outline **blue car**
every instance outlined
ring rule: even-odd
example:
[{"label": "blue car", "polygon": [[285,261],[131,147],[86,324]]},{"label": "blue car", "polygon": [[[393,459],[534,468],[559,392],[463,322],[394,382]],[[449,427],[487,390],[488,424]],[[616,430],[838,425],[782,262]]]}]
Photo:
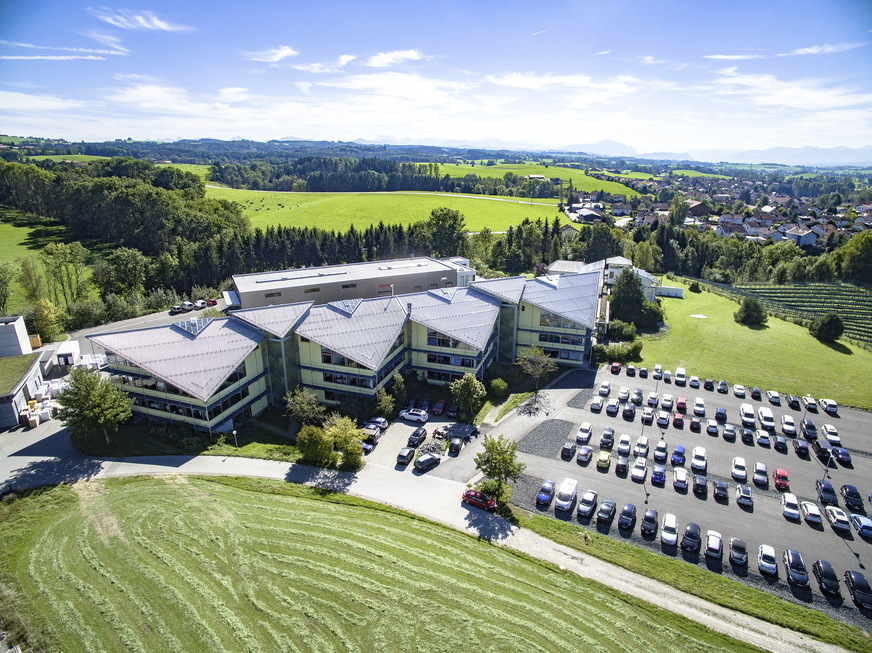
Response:
[{"label": "blue car", "polygon": [[851,456],[848,450],[842,447],[833,446],[831,451],[833,456],[839,463],[846,464],[851,464],[852,462]]},{"label": "blue car", "polygon": [[677,445],[675,448],[671,457],[671,463],[674,465],[685,465],[685,447],[682,445]]},{"label": "blue car", "polygon": [[554,496],[556,484],[554,480],[545,480],[542,484],[536,498],[537,504],[546,506],[550,504]]},{"label": "blue car", "polygon": [[655,465],[652,471],[651,480],[652,484],[659,485],[665,485],[666,477],[666,473],[665,468],[661,465]]},{"label": "blue car", "polygon": [[725,422],[727,416],[726,409],[722,407],[717,407],[715,413],[715,419],[720,422]]}]

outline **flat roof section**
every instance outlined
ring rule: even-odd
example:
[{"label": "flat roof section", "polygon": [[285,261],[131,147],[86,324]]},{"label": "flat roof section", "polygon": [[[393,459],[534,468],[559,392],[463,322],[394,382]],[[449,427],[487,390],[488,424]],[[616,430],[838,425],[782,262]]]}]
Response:
[{"label": "flat roof section", "polygon": [[346,279],[351,282],[390,276],[394,277],[425,272],[436,272],[441,271],[454,273],[463,267],[459,261],[439,260],[428,257],[367,262],[293,269],[269,272],[234,275],[233,280],[239,293],[245,293],[282,288],[288,288],[309,286],[320,281],[337,282]]}]

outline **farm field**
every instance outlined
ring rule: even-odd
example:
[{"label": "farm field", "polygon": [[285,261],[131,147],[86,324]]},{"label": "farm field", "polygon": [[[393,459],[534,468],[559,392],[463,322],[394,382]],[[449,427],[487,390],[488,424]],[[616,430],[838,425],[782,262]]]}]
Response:
[{"label": "farm field", "polygon": [[738,306],[736,302],[711,292],[690,293],[685,282],[668,281],[684,287],[684,298],[662,298],[668,331],[662,335],[645,338],[641,364],[650,368],[659,361],[667,370],[685,366],[689,375],[770,389],[802,396],[807,393],[817,398],[831,398],[842,404],[863,408],[872,408],[872,389],[868,382],[872,361],[872,352],[854,344],[838,342],[831,347],[821,343],[810,335],[807,328],[771,316],[765,328],[753,329],[737,324],[732,317]]},{"label": "farm field", "polygon": [[[203,164],[193,164],[172,163],[168,164],[155,164],[159,167],[173,167],[178,168],[186,172],[190,172],[196,175],[205,181],[206,177],[210,170],[211,166]],[[212,184],[216,182],[208,182]],[[220,183],[215,185],[221,185]]]},{"label": "farm field", "polygon": [[703,177],[723,179],[729,179],[729,176],[700,172],[695,170],[683,169],[672,170],[673,174],[688,177]]},{"label": "farm field", "polygon": [[484,166],[483,165],[453,164],[440,164],[439,169],[440,178],[447,174],[453,178],[461,178],[469,174],[475,174],[482,177],[490,177],[503,178],[508,171],[521,176],[533,174],[538,175],[543,175],[547,178],[559,177],[565,182],[571,179],[576,190],[587,192],[601,190],[615,194],[625,194],[628,198],[638,196],[637,192],[619,183],[598,180],[585,174],[583,170],[554,166],[546,166],[538,164],[498,164],[494,166]]},{"label": "farm field", "polygon": [[34,160],[71,161],[91,161],[111,158],[109,157],[93,155],[71,154],[65,155],[38,155],[29,157],[29,159]]},{"label": "farm field", "polygon": [[620,176],[632,179],[648,180],[655,179],[659,179],[661,178],[647,173],[626,171],[621,171]]},{"label": "farm field", "polygon": [[[459,210],[465,217],[468,231],[476,232],[486,227],[496,232],[505,231],[508,226],[520,223],[525,217],[551,219],[557,214],[557,200],[538,199],[523,201],[513,198],[494,198],[487,196],[406,192],[378,193],[298,193],[242,190],[208,187],[207,197],[231,200],[241,204],[253,227],[265,229],[269,225],[316,227],[327,230],[346,231],[353,223],[359,231],[371,224],[407,224],[426,220],[434,208],[443,207]],[[569,221],[564,216],[561,221],[565,224]]]},{"label": "farm field", "polygon": [[[548,565],[390,508],[304,486],[254,479],[134,478],[63,485],[1,505],[2,572],[15,597],[15,607],[50,650],[79,651],[155,650],[438,651],[468,650],[471,640],[483,651],[649,650],[658,651],[756,650],[685,619]],[[557,621],[559,606],[571,606],[571,628]],[[0,597],[9,615],[10,590]]]}]

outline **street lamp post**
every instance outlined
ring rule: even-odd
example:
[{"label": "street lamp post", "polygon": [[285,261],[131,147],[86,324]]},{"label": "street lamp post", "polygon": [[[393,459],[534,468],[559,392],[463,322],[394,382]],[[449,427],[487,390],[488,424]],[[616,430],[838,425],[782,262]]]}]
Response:
[{"label": "street lamp post", "polygon": [[238,448],[237,435],[237,431],[233,429],[232,433],[234,438],[234,442],[235,448],[239,449]]}]

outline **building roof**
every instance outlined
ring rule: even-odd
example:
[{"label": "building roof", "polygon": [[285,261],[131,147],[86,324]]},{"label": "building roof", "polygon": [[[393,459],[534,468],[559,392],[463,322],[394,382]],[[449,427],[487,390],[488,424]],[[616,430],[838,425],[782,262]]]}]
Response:
[{"label": "building roof", "polygon": [[293,329],[314,303],[309,302],[296,303],[232,311],[232,315],[279,338],[283,338]]},{"label": "building roof", "polygon": [[596,261],[592,263],[586,263],[582,261],[562,260],[557,260],[550,264],[548,270],[549,274],[556,274],[571,275],[596,271],[601,271],[604,269],[606,262],[605,260]]},{"label": "building roof", "polygon": [[278,271],[237,275],[233,276],[236,289],[241,293],[309,286],[320,281],[338,280],[359,281],[367,279],[376,279],[389,275],[393,277],[431,271],[451,271],[454,275],[459,268],[468,269],[459,258],[437,260],[429,257],[414,258],[301,268]]},{"label": "building roof", "polygon": [[602,270],[574,275],[544,276],[527,281],[522,297],[523,301],[550,313],[555,314],[590,329],[595,329],[599,305],[599,298],[602,286]]},{"label": "building roof", "polygon": [[[227,378],[263,340],[262,332],[253,327],[233,318],[203,319],[194,318],[188,322],[137,330],[92,335],[87,338],[106,349],[125,358],[135,365],[204,402],[213,395]],[[187,324],[190,328],[183,328],[179,324]]]},{"label": "building roof", "polygon": [[408,317],[404,306],[396,296],[361,300],[345,300],[312,307],[296,329],[296,333],[340,354],[371,370],[378,370],[400,333]]},{"label": "building roof", "polygon": [[526,282],[526,277],[511,277],[507,278],[490,279],[475,281],[469,285],[481,291],[495,296],[507,302],[515,304],[519,302],[521,296]]},{"label": "building roof", "polygon": [[15,393],[19,388],[23,381],[29,377],[32,370],[36,365],[40,356],[39,351],[22,355],[0,358],[0,396],[7,396]]},{"label": "building roof", "polygon": [[411,304],[412,308],[410,318],[416,322],[459,341],[480,351],[485,349],[497,319],[501,303],[499,299],[474,288],[460,287],[456,288],[446,288],[400,296],[399,300]]}]

